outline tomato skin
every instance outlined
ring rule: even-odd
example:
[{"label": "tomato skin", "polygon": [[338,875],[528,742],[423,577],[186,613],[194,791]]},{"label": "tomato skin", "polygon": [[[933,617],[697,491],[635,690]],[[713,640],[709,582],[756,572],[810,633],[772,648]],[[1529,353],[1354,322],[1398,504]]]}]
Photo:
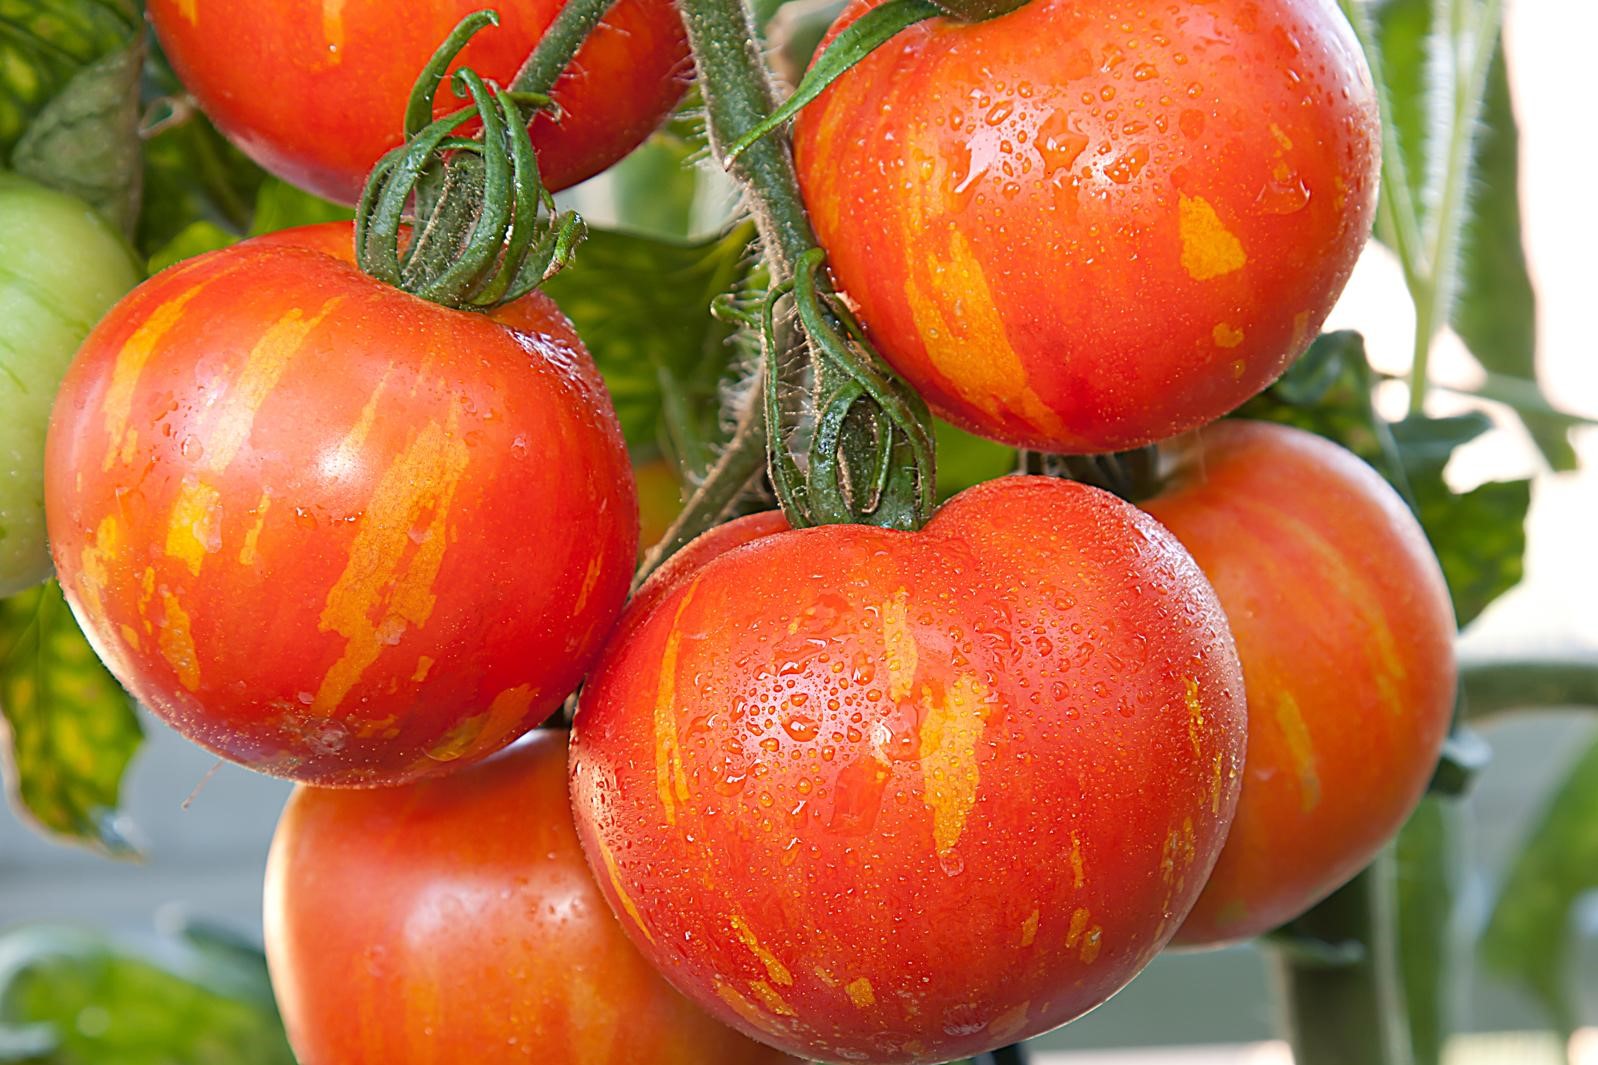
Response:
[{"label": "tomato skin", "polygon": [[608,634],[624,599],[636,552],[637,513],[631,474],[619,428],[595,369],[568,322],[547,296],[531,295],[488,316],[446,309],[376,282],[350,265],[351,227],[343,223],[278,234],[184,262],[145,283],[105,317],[66,376],[53,417],[45,464],[51,544],[66,596],[100,654],[129,691],[193,741],[259,771],[334,787],[398,783],[489,754],[544,719],[574,687]]},{"label": "tomato skin", "polygon": [[1213,583],[1236,639],[1249,701],[1249,746],[1239,807],[1225,848],[1207,887],[1176,938],[1183,945],[1213,945],[1258,935],[1298,915],[1360,871],[1400,827],[1430,781],[1455,701],[1454,618],[1444,579],[1423,532],[1401,499],[1375,472],[1346,450],[1302,430],[1263,423],[1226,420],[1184,442],[1171,486],[1144,506],[1183,542]]},{"label": "tomato skin", "polygon": [[[1330,0],[1187,0],[1140,7],[1115,0],[1034,0],[1009,15],[969,25],[938,17],[909,28],[840,78],[796,120],[795,148],[801,188],[834,272],[881,351],[940,414],[975,433],[1022,447],[1093,453],[1143,445],[1213,420],[1260,390],[1305,349],[1346,281],[1368,232],[1378,188],[1380,138],[1375,90],[1353,34]],[[855,0],[833,27],[834,34],[881,0]]]},{"label": "tomato skin", "polygon": [[750,541],[733,532],[726,552],[696,551],[624,618],[584,691],[572,735],[573,806],[586,854],[635,944],[682,990],[726,1023],[804,1058],[938,1063],[1022,1039],[1076,1017],[1122,987],[1174,933],[1219,850],[1235,796],[1245,725],[1241,680],[1223,617],[1191,559],[1148,517],[1095,488],[1019,476],[985,484],[954,497],[919,534],[843,525],[777,533]]},{"label": "tomato skin", "polygon": [[0,596],[8,596],[45,580],[51,572],[43,502],[43,451],[50,409],[56,389],[76,350],[99,316],[138,282],[141,273],[124,242],[88,205],[64,193],[0,172],[0,371],[0,455],[6,456],[8,476],[0,487]]},{"label": "tomato skin", "polygon": [[[386,0],[343,0],[339,3],[280,0],[264,5],[195,0],[150,0],[148,12],[174,70],[214,123],[261,166],[294,184],[335,201],[354,204],[372,164],[401,141],[402,115],[413,83],[432,54],[462,18],[484,6],[467,0],[427,0],[399,5]],[[691,72],[685,34],[673,0],[619,0],[555,85],[552,96],[566,114],[559,124],[542,114],[530,126],[543,180],[552,191],[567,187],[607,168],[643,141],[683,96]],[[473,38],[458,63],[504,85],[513,78],[562,7],[564,0],[511,0],[493,5],[502,22]],[[447,91],[440,95],[439,115],[460,103]]]},{"label": "tomato skin", "polygon": [[583,859],[568,809],[564,732],[542,731],[488,761],[447,777],[397,788],[360,791],[298,788],[288,802],[275,837],[266,875],[265,942],[275,991],[292,1044],[302,1065],[428,1065],[444,1061],[494,1065],[534,1061],[547,1065],[799,1065],[713,1022],[665,983],[633,948],[605,904]]}]

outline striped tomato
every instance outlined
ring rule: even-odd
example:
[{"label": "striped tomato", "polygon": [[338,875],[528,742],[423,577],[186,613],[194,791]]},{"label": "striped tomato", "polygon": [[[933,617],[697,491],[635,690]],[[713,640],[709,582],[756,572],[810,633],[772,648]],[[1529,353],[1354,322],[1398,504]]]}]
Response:
[{"label": "striped tomato", "polygon": [[[1033,0],[1010,14],[968,25],[939,17],[909,28],[847,73],[799,116],[794,141],[802,189],[833,268],[879,348],[941,414],[978,434],[1045,451],[1094,452],[1139,446],[1209,422],[1260,390],[1307,346],[1342,288],[1369,230],[1377,189],[1379,135],[1376,98],[1360,48],[1332,0],[1183,0],[1135,5],[1116,0]],[[837,23],[846,26],[881,0],[856,0]]]},{"label": "striped tomato", "polygon": [[67,598],[103,658],[133,694],[195,742],[260,771],[333,786],[406,781],[494,751],[546,717],[574,687],[613,624],[626,592],[636,551],[637,515],[631,471],[615,418],[596,372],[570,324],[548,298],[535,294],[487,315],[448,310],[374,281],[351,265],[351,228],[338,223],[261,238],[179,264],[138,287],[90,335],[65,380],[52,420],[46,455],[46,499],[51,545]]},{"label": "striped tomato", "polygon": [[1242,681],[1225,620],[1194,562],[1153,519],[1099,490],[1043,478],[1005,478],[960,493],[916,534],[846,524],[785,532],[779,515],[739,519],[695,543],[645,587],[616,630],[576,712],[572,758],[573,806],[587,855],[624,928],[671,981],[726,1023],[802,1057],[865,1062],[942,1062],[1052,1029],[1102,1002],[1137,973],[1177,930],[1219,851],[1236,797],[1244,737]]},{"label": "striped tomato", "polygon": [[265,941],[275,992],[290,1040],[304,1065],[800,1065],[777,1050],[759,1046],[708,1017],[671,989],[630,944],[597,888],[579,847],[567,800],[565,733],[545,729],[498,756],[447,778],[382,790],[297,789],[284,811],[272,847],[265,888]]},{"label": "striped tomato", "polygon": [[[274,0],[270,3],[241,3],[234,0],[150,0],[147,9],[165,53],[182,81],[216,125],[264,168],[319,195],[353,204],[373,163],[402,140],[401,122],[412,84],[432,54],[464,16],[488,6],[500,14],[500,28],[484,31],[468,44],[458,63],[505,84],[513,78],[562,7],[562,0],[503,0],[489,6],[474,0]],[[685,34],[673,0],[619,0],[552,89],[563,117],[537,116],[530,127],[544,181],[552,190],[568,187],[611,166],[649,136],[685,93],[691,71]],[[439,98],[440,113],[457,105],[446,92]]]},{"label": "striped tomato", "polygon": [[1453,712],[1456,678],[1453,613],[1443,575],[1420,526],[1396,492],[1354,455],[1324,439],[1286,426],[1226,420],[1182,443],[1167,491],[1143,505],[1187,546],[1212,583],[1231,623],[1243,669],[1249,707],[1248,753],[1237,815],[1215,872],[1177,938],[1186,945],[1215,944],[1258,935],[1302,913],[1362,869],[1403,824],[1432,775]]}]

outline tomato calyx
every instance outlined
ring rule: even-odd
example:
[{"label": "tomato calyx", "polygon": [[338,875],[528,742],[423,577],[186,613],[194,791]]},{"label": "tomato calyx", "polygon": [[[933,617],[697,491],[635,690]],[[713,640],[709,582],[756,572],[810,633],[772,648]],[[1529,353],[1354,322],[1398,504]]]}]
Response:
[{"label": "tomato calyx", "polygon": [[[923,525],[935,507],[934,447],[929,412],[918,394],[888,369],[841,298],[829,288],[822,273],[826,253],[815,247],[797,260],[793,279],[771,288],[764,305],[761,324],[769,470],[778,498],[792,527],[852,523],[913,531]],[[784,424],[782,384],[807,383],[808,438],[805,442],[803,468],[790,445],[794,437]],[[790,296],[810,354],[809,366],[785,366],[776,318],[778,302]]]},{"label": "tomato calyx", "polygon": [[962,22],[979,22],[999,17],[1017,10],[1025,5],[1030,0],[930,0],[933,4],[949,17]]},{"label": "tomato calyx", "polygon": [[[576,212],[557,213],[553,199],[541,179],[523,108],[551,107],[547,94],[504,90],[466,67],[449,74],[449,67],[475,33],[499,20],[493,11],[479,11],[463,19],[434,55],[416,81],[404,115],[405,143],[385,155],[374,167],[357,206],[355,242],[358,264],[370,276],[430,301],[461,309],[489,310],[526,295],[566,265],[586,230]],[[446,79],[455,95],[471,102],[434,120],[435,105]],[[457,135],[461,126],[476,122],[482,127],[474,137]]]}]

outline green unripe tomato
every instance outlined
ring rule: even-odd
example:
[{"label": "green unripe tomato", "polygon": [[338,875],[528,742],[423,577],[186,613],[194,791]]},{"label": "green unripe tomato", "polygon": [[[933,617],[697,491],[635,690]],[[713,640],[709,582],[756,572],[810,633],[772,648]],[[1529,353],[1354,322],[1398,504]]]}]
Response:
[{"label": "green unripe tomato", "polygon": [[59,383],[83,339],[105,311],[140,280],[141,272],[125,243],[89,206],[70,196],[10,174],[0,173],[0,414],[0,595],[9,595],[47,578],[52,568],[46,541],[42,482],[45,435],[52,405]]}]

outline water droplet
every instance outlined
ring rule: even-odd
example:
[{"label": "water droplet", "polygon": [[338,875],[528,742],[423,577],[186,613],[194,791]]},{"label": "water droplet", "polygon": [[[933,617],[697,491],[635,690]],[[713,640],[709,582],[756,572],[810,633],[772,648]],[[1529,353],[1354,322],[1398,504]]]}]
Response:
[{"label": "water droplet", "polygon": [[1291,173],[1286,180],[1273,176],[1261,189],[1256,198],[1255,204],[1264,213],[1276,215],[1294,214],[1306,207],[1311,200],[1311,190],[1296,173]]},{"label": "water droplet", "polygon": [[1140,144],[1125,152],[1105,168],[1105,175],[1118,184],[1127,184],[1134,180],[1149,160],[1148,146]]},{"label": "water droplet", "polygon": [[817,735],[818,731],[816,723],[808,718],[796,715],[789,717],[783,721],[784,731],[794,740],[800,742],[807,742],[814,739]]},{"label": "water droplet", "polygon": [[1088,137],[1071,127],[1068,114],[1062,110],[1051,114],[1039,128],[1036,148],[1044,162],[1046,176],[1051,176],[1058,170],[1070,167],[1087,147]]}]

